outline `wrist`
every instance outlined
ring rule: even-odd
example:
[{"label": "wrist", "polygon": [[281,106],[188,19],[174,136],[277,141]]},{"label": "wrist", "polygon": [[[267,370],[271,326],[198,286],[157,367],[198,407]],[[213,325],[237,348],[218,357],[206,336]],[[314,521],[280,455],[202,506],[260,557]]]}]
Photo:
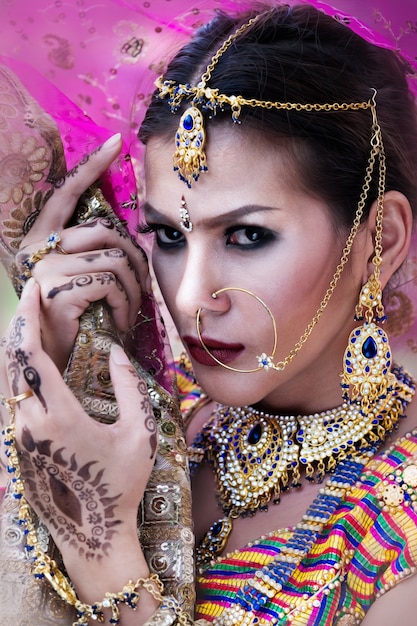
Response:
[{"label": "wrist", "polygon": [[135,581],[139,578],[147,578],[150,573],[135,531],[133,538],[113,539],[111,545],[102,556],[93,558],[86,557],[83,559],[78,549],[66,549],[62,556],[64,561],[65,567],[79,599],[84,602],[89,603],[100,601],[107,592],[114,593],[120,591],[129,580]]}]

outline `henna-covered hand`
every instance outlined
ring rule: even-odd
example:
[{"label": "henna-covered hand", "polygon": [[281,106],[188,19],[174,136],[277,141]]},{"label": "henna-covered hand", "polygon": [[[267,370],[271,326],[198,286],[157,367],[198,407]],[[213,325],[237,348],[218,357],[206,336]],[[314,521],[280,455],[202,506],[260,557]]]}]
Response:
[{"label": "henna-covered hand", "polygon": [[117,504],[121,496],[112,494],[106,481],[106,467],[94,459],[94,452],[91,453],[91,460],[82,464],[78,463],[78,454],[62,447],[57,447],[53,440],[35,440],[28,425],[22,428],[22,438],[21,471],[25,478],[26,489],[29,493],[31,501],[38,514],[54,535],[59,535],[61,544],[66,542],[75,549],[80,557],[100,559],[107,555],[112,545],[112,539],[122,522],[116,515]]},{"label": "henna-covered hand", "polygon": [[16,410],[16,441],[20,453],[22,474],[25,481],[28,500],[46,525],[63,556],[71,564],[77,558],[84,562],[112,557],[120,545],[125,546],[127,536],[136,542],[136,524],[137,510],[154,463],[157,447],[157,428],[145,382],[140,379],[121,348],[114,346],[110,360],[110,371],[120,411],[120,419],[113,425],[99,423],[88,416],[63,381],[61,375],[41,346],[39,319],[39,288],[31,278],[24,289],[15,320],[6,338],[5,361],[0,378],[1,390],[7,398],[32,388],[34,395],[20,403]]},{"label": "henna-covered hand", "polygon": [[137,312],[141,307],[143,291],[150,291],[151,285],[146,258],[136,242],[119,224],[105,217],[100,217],[84,224],[67,227],[71,223],[76,204],[85,190],[99,178],[101,174],[117,156],[121,146],[121,138],[117,136],[86,157],[59,181],[22,242],[21,248],[16,257],[16,273],[21,274],[30,255],[45,247],[45,241],[51,232],[60,232],[62,247],[67,254],[54,250],[41,258],[30,271],[41,287],[41,311],[44,348],[57,365],[61,372],[65,369],[78,330],[79,318],[91,302],[104,299],[110,307],[116,328],[121,332],[125,332],[135,323]]}]

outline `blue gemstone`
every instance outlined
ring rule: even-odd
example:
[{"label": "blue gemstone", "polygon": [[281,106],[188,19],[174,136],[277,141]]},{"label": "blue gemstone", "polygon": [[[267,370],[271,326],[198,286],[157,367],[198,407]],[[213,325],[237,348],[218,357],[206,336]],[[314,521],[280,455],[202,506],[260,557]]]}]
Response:
[{"label": "blue gemstone", "polygon": [[257,423],[251,430],[248,435],[248,443],[252,445],[256,445],[259,441],[262,435],[262,427],[260,423]]},{"label": "blue gemstone", "polygon": [[211,530],[211,534],[214,536],[218,536],[222,529],[222,524],[221,522],[217,522],[212,526]]},{"label": "blue gemstone", "polygon": [[183,126],[185,130],[190,131],[191,131],[194,125],[194,121],[192,115],[188,114],[184,119],[183,122]]},{"label": "blue gemstone", "polygon": [[362,353],[366,358],[370,359],[374,358],[377,354],[377,345],[373,337],[369,336],[365,341],[362,346]]}]

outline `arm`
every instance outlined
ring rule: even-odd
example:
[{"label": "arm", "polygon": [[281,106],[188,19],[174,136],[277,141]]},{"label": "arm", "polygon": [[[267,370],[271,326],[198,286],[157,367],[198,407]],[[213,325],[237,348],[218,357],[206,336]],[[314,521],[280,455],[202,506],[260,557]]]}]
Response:
[{"label": "arm", "polygon": [[365,626],[388,626],[399,623],[407,626],[416,623],[416,605],[417,583],[417,576],[413,575],[398,583],[399,584],[376,600],[371,607],[362,623]]}]

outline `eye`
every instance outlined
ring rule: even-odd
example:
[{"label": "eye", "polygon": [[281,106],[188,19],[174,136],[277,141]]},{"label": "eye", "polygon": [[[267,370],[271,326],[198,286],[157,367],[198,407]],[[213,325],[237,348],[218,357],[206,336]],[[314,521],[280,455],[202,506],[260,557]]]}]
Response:
[{"label": "eye", "polygon": [[155,240],[158,247],[167,249],[168,248],[176,247],[183,244],[185,240],[183,233],[179,230],[162,224],[146,224],[139,226],[138,231],[141,234],[146,234],[155,233]]},{"label": "eye", "polygon": [[226,244],[229,246],[236,246],[242,248],[256,248],[267,244],[275,239],[275,234],[268,229],[262,227],[252,226],[240,226],[228,229],[226,233]]}]

